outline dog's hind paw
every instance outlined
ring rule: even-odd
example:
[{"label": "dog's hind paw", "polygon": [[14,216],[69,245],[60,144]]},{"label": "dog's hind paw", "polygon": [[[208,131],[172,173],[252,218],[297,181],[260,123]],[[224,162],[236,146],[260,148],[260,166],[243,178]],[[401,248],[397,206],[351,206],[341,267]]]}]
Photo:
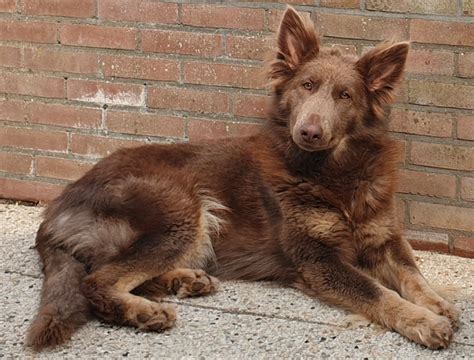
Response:
[{"label": "dog's hind paw", "polygon": [[173,288],[179,298],[204,295],[209,294],[214,292],[218,289],[219,285],[219,281],[214,277],[210,276],[202,270],[192,270],[187,276],[179,278],[175,278],[173,281]]},{"label": "dog's hind paw", "polygon": [[142,330],[147,331],[162,331],[169,328],[173,326],[176,320],[176,313],[173,307],[168,305],[150,303],[150,305],[143,311],[137,314],[136,319],[136,324],[132,324]]}]

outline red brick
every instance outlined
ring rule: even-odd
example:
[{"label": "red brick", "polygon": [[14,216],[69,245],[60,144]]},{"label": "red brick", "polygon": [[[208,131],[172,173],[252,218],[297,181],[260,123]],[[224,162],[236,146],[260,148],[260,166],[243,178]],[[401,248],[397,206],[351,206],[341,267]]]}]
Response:
[{"label": "red brick", "polygon": [[451,52],[447,52],[432,50],[415,50],[411,49],[408,54],[406,69],[408,73],[414,73],[432,75],[453,75],[454,69],[454,54]]},{"label": "red brick", "polygon": [[17,67],[17,68],[21,67],[21,49],[19,48],[8,46],[1,46],[0,49],[0,66],[11,67]]},{"label": "red brick", "polygon": [[161,3],[157,1],[147,0],[98,0],[98,10],[99,18],[111,20],[152,23],[174,23],[177,21],[178,11],[178,5],[173,3]]},{"label": "red brick", "polygon": [[398,148],[398,151],[400,155],[400,160],[399,158],[400,165],[404,164],[406,160],[407,156],[407,140],[394,139],[396,144]]},{"label": "red brick", "polygon": [[7,13],[17,12],[16,11],[16,0],[0,0],[0,12]]},{"label": "red brick", "polygon": [[408,81],[403,81],[395,88],[394,93],[394,103],[404,104],[408,103]]},{"label": "red brick", "polygon": [[6,152],[0,152],[0,171],[3,171],[11,173],[22,174],[30,174],[32,170],[32,160],[33,160],[32,156],[12,153]]},{"label": "red brick", "polygon": [[109,111],[107,114],[107,127],[110,131],[123,133],[158,136],[169,137],[184,137],[184,132],[185,126],[184,119],[178,117],[153,114],[136,113],[120,111]]},{"label": "red brick", "polygon": [[461,180],[461,198],[464,200],[470,201],[474,201],[474,178],[463,177]]},{"label": "red brick", "polygon": [[474,217],[474,208],[469,208],[427,203],[415,202],[411,202],[410,211],[410,220],[412,224],[447,229],[466,231],[474,231],[474,223],[472,220]]},{"label": "red brick", "polygon": [[101,104],[105,103],[106,104],[132,106],[139,106],[144,105],[145,99],[145,89],[144,85],[132,84],[113,83],[107,82],[101,82],[82,80],[68,80],[67,87],[67,95],[68,99]]},{"label": "red brick", "polygon": [[234,96],[234,114],[238,116],[260,118],[265,118],[266,116],[267,103],[269,102],[268,96],[261,95],[249,94],[236,93]]},{"label": "red brick", "polygon": [[357,10],[360,6],[360,0],[320,0],[320,5],[325,7],[342,8],[357,8]]},{"label": "red brick", "polygon": [[29,95],[43,97],[65,98],[64,83],[64,79],[60,78],[37,75],[30,75],[23,73],[0,73],[0,92],[10,93],[12,94]]},{"label": "red brick", "polygon": [[60,39],[62,44],[79,46],[108,48],[121,49],[135,49],[137,42],[137,30],[135,29],[115,27],[88,25],[82,24],[64,24],[60,29]]},{"label": "red brick", "polygon": [[91,17],[95,16],[95,0],[83,0],[79,1],[75,0],[23,0],[21,11],[23,14],[34,15],[47,15],[54,16],[77,17]]},{"label": "red brick", "polygon": [[432,232],[409,230],[407,230],[404,235],[407,240],[409,241],[413,248],[417,250],[434,251],[448,253],[449,249],[448,242],[449,244],[449,238],[447,234],[438,233]]},{"label": "red brick", "polygon": [[474,140],[474,116],[463,115],[459,115],[458,117],[457,126],[457,136],[459,139],[468,140]]},{"label": "red brick", "polygon": [[474,24],[470,23],[465,23],[458,21],[450,21],[450,22],[426,20],[420,19],[412,19],[410,27],[410,41],[421,43],[429,43],[455,45],[466,46],[474,46],[474,36],[472,36],[474,29]]},{"label": "red brick", "polygon": [[79,178],[94,165],[93,163],[75,160],[50,157],[36,156],[36,176],[60,179],[71,180],[76,180]]},{"label": "red brick", "polygon": [[258,89],[263,87],[265,80],[264,73],[261,67],[242,65],[236,65],[212,63],[207,63],[189,62],[184,64],[184,78],[185,82],[197,84],[216,85]]},{"label": "red brick", "polygon": [[447,113],[436,113],[421,111],[413,111],[401,109],[397,109],[393,108],[390,117],[390,130],[392,131],[404,133],[442,137],[451,137],[453,126],[453,119],[451,114]]},{"label": "red brick", "polygon": [[337,43],[329,42],[324,41],[323,44],[325,47],[338,49],[341,53],[346,54],[358,55],[357,54],[357,48],[355,45],[341,44]]},{"label": "red brick", "polygon": [[470,258],[474,258],[474,237],[472,236],[456,236],[453,240],[453,251],[454,255]]},{"label": "red brick", "polygon": [[191,142],[209,139],[214,139],[219,138],[250,135],[256,133],[261,128],[260,124],[230,122],[202,119],[189,119],[188,126],[188,135]]},{"label": "red brick", "polygon": [[317,16],[317,25],[321,35],[342,38],[364,39],[373,40],[384,40],[389,39],[400,40],[404,40],[408,38],[408,20],[404,19],[356,16],[351,15],[335,14],[319,13]]},{"label": "red brick", "polygon": [[301,5],[312,5],[314,4],[314,0],[282,0],[276,2],[281,2],[286,4]]},{"label": "red brick", "polygon": [[271,50],[275,43],[275,39],[271,37],[251,36],[235,36],[227,35],[227,55],[230,57],[242,59],[263,60],[271,55]]},{"label": "red brick", "polygon": [[41,103],[37,101],[7,100],[0,100],[0,119],[9,121],[13,121],[25,123],[46,124],[51,125],[78,128],[98,128],[101,123],[102,112],[100,109],[66,105],[60,104],[51,104]]},{"label": "red brick", "polygon": [[164,53],[191,55],[195,55],[203,57],[212,57],[224,54],[223,53],[223,35],[198,33],[181,31],[151,30],[142,30],[142,46],[144,51]]},{"label": "red brick", "polygon": [[412,142],[411,151],[411,162],[415,164],[427,166],[459,170],[470,171],[474,170],[474,147],[466,147],[418,142]]},{"label": "red brick", "polygon": [[181,20],[183,24],[202,27],[227,28],[249,30],[264,30],[264,19],[265,11],[262,9],[256,9],[218,6],[214,5],[197,5],[183,4]]},{"label": "red brick", "polygon": [[196,119],[189,119],[188,126],[188,136],[191,142],[207,139],[211,139],[222,138],[227,136],[227,123],[223,121],[206,120]]},{"label": "red brick", "polygon": [[444,15],[456,15],[456,2],[451,0],[419,0],[415,1],[409,0],[399,0],[395,1],[389,0],[368,0],[366,6],[368,10],[375,10],[388,12],[409,13],[429,14]]},{"label": "red brick", "polygon": [[99,69],[98,56],[92,53],[84,53],[72,51],[58,50],[54,50],[46,48],[24,48],[24,66],[28,68],[37,70],[54,71],[88,74],[98,74]]},{"label": "red brick", "polygon": [[41,43],[56,43],[56,24],[50,23],[32,22],[10,21],[0,21],[0,40],[8,40]]},{"label": "red brick", "polygon": [[59,196],[65,186],[61,185],[44,183],[28,180],[24,180],[4,178],[0,178],[0,198],[12,199],[17,200],[38,202],[48,202]]},{"label": "red brick", "polygon": [[174,60],[156,59],[131,56],[103,56],[101,60],[103,68],[103,72],[105,76],[121,77],[125,78],[146,79],[168,81],[177,81],[179,78],[179,62]]},{"label": "red brick", "polygon": [[0,130],[0,143],[4,146],[37,150],[58,151],[66,152],[67,147],[67,135],[65,132],[47,131],[23,128],[1,127]]},{"label": "red brick", "polygon": [[399,192],[423,196],[444,197],[454,198],[456,195],[456,178],[455,176],[440,174],[426,173],[408,170],[400,170],[400,177]]},{"label": "red brick", "polygon": [[404,227],[405,220],[406,216],[406,205],[404,200],[397,196],[395,199],[395,213],[397,220],[398,225],[402,228]]},{"label": "red brick", "polygon": [[429,105],[446,107],[470,109],[474,108],[474,86],[455,83],[444,83],[433,81],[413,80],[409,80],[409,102],[422,105]]},{"label": "red brick", "polygon": [[471,52],[467,53],[461,52],[459,55],[458,71],[458,75],[461,77],[468,78],[474,78],[474,52]]},{"label": "red brick", "polygon": [[[268,29],[273,32],[275,32],[279,29],[280,23],[284,13],[284,10],[272,9],[268,9],[267,13]],[[308,12],[298,11],[299,15],[305,17],[309,20],[311,21],[311,13]]]},{"label": "red brick", "polygon": [[229,122],[227,128],[227,132],[228,136],[234,137],[246,136],[254,134],[260,130],[262,126],[262,124],[251,123],[247,123]]},{"label": "red brick", "polygon": [[114,138],[85,135],[73,133],[72,138],[71,150],[74,153],[90,156],[95,158],[98,157],[103,157],[110,154],[114,151],[120,148],[132,147],[145,144],[137,140],[121,139]]},{"label": "red brick", "polygon": [[181,31],[151,30],[142,30],[142,47],[144,51],[151,52],[190,55],[194,55],[204,57],[215,57],[223,54],[223,39],[222,35],[200,33]]},{"label": "red brick", "polygon": [[148,106],[155,108],[160,108],[182,110],[204,113],[225,113],[229,111],[229,98],[227,94],[222,92],[197,90],[184,88],[167,87],[165,88],[150,88],[148,92]]}]

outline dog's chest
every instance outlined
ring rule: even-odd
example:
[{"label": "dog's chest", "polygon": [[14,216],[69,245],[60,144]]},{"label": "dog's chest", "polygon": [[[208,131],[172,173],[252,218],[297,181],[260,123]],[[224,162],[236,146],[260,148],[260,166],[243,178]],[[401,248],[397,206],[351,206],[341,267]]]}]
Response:
[{"label": "dog's chest", "polygon": [[[368,247],[380,246],[390,237],[395,228],[395,221],[392,215],[392,208],[388,206],[377,213],[373,213],[366,201],[370,202],[374,196],[371,183],[365,182],[361,187],[356,180],[351,183],[346,181],[345,185],[328,186],[321,182],[302,182],[288,191],[282,201],[290,228],[295,227],[312,237],[323,240],[330,245],[343,248],[353,257],[361,249]],[[361,212],[366,211],[365,217],[357,216],[356,211]]]}]

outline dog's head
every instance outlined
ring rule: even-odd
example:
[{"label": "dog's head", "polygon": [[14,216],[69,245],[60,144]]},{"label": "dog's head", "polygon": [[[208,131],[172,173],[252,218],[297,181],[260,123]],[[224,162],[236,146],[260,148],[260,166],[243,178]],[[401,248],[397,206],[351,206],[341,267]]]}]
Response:
[{"label": "dog's head", "polygon": [[409,47],[408,42],[394,43],[385,42],[369,51],[360,58],[352,55],[343,55],[339,50],[322,48],[319,39],[312,22],[302,17],[290,6],[284,14],[278,33],[278,49],[276,57],[270,65],[270,76],[274,93],[278,100],[279,113],[284,115],[278,120],[288,126],[293,141],[299,148],[310,152],[334,148],[346,137],[378,125],[384,114],[383,108],[392,101],[394,89],[401,79]]}]

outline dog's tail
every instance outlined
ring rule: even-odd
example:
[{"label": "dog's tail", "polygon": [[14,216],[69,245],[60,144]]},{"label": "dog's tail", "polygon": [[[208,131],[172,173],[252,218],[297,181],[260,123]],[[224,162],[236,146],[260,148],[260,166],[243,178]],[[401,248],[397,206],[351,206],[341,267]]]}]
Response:
[{"label": "dog's tail", "polygon": [[38,351],[46,347],[56,346],[68,340],[79,327],[87,322],[90,312],[89,302],[80,290],[82,280],[86,273],[84,265],[63,250],[49,248],[46,244],[47,239],[41,239],[41,229],[37,238],[38,250],[43,261],[45,275],[44,279],[40,305],[36,316],[29,330],[26,341],[27,345]]}]

